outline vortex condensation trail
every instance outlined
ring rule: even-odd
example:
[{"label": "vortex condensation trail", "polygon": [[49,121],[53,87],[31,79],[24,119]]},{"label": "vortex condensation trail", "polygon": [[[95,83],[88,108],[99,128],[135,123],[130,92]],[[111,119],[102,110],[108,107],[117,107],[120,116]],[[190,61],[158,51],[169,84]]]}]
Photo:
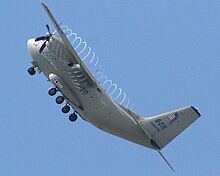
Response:
[{"label": "vortex condensation trail", "polygon": [[[61,27],[64,33],[68,39],[78,55],[84,63],[89,69],[93,75],[106,92],[112,99],[114,101],[127,108],[132,109],[133,107],[130,98],[128,98],[126,93],[115,83],[105,75],[105,71],[101,63],[99,58],[92,50],[90,46],[80,37],[70,29],[69,29],[67,25],[62,25]],[[87,84],[85,76],[81,72],[80,68],[74,66],[70,68],[65,65],[64,66],[64,67],[72,79],[73,85],[78,88],[80,88],[81,84],[83,86]],[[66,58],[68,57],[65,51],[62,50],[59,45],[59,42],[56,43],[58,44],[54,43],[53,46],[50,46],[50,49],[54,51],[54,53],[48,52],[43,52],[42,54],[50,60],[52,61],[56,58],[54,57],[57,56],[60,58]],[[53,34],[57,33],[56,29],[53,33]]]}]

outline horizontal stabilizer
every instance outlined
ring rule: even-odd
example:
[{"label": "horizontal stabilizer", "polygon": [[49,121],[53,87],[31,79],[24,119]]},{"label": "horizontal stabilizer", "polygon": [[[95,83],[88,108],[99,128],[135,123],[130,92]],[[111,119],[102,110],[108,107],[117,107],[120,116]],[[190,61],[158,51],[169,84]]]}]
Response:
[{"label": "horizontal stabilizer", "polygon": [[178,135],[183,131],[192,123],[201,116],[197,109],[192,106],[188,106],[180,109],[169,112],[142,120],[140,123],[141,125],[150,135],[159,148],[160,149],[162,149]]}]

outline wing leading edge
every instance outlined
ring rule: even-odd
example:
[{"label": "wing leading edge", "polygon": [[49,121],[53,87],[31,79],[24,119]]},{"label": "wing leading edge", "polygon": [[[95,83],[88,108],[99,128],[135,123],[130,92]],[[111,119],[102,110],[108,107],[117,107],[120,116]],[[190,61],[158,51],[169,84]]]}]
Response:
[{"label": "wing leading edge", "polygon": [[42,5],[47,14],[54,25],[62,40],[68,51],[69,51],[73,58],[72,57],[73,62],[77,62],[77,64],[79,64],[83,71],[86,76],[87,79],[91,85],[96,85],[96,81],[95,79],[84,64],[77,54],[76,52],[69,41],[61,28],[52,14],[48,7],[42,2],[41,3]]}]

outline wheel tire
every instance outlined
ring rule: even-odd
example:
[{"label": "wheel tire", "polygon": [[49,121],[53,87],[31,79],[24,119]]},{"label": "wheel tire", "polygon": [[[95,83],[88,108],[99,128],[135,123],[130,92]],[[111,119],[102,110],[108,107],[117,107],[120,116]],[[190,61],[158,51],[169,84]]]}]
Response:
[{"label": "wheel tire", "polygon": [[32,76],[36,73],[35,69],[33,67],[29,67],[27,71],[28,71],[28,73]]},{"label": "wheel tire", "polygon": [[69,119],[72,123],[73,122],[76,121],[78,117],[77,118],[77,114],[73,113],[75,114],[70,114]]},{"label": "wheel tire", "polygon": [[70,107],[67,105],[66,105],[62,107],[62,112],[66,114],[67,113],[70,111]]},{"label": "wheel tire", "polygon": [[48,94],[51,96],[54,96],[56,94],[57,90],[56,88],[51,88],[48,90]]},{"label": "wheel tire", "polygon": [[62,104],[64,101],[64,97],[62,96],[58,96],[56,99],[56,103],[58,104]]}]

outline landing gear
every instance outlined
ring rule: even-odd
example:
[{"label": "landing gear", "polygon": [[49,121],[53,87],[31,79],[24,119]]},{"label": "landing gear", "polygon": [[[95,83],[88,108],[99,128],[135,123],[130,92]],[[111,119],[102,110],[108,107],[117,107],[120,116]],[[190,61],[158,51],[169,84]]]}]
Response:
[{"label": "landing gear", "polygon": [[[66,114],[69,113],[71,108],[70,107],[70,103],[69,105],[68,99],[66,99],[64,95],[60,94],[62,95],[57,96],[55,100],[57,104],[61,104],[65,101],[66,102],[65,105],[63,105],[61,109],[62,113]],[[53,96],[59,91],[58,88],[54,87],[53,87],[48,90],[48,94],[51,96]],[[73,112],[75,113],[70,114],[69,117],[69,121],[72,122],[76,121],[78,117],[77,116],[76,111]]]},{"label": "landing gear", "polygon": [[34,68],[35,67],[29,67],[28,70],[27,70],[30,75],[33,76],[36,72]]},{"label": "landing gear", "polygon": [[70,106],[68,105],[64,105],[61,110],[62,110],[62,112],[66,114],[67,113],[70,111]]},{"label": "landing gear", "polygon": [[64,101],[64,97],[62,96],[58,96],[56,99],[56,103],[58,104],[62,104]]},{"label": "landing gear", "polygon": [[69,115],[69,119],[72,123],[73,122],[77,120],[77,115],[74,111],[74,113]]},{"label": "landing gear", "polygon": [[55,88],[51,88],[48,90],[48,94],[51,96],[53,96],[57,93],[57,89]]}]

